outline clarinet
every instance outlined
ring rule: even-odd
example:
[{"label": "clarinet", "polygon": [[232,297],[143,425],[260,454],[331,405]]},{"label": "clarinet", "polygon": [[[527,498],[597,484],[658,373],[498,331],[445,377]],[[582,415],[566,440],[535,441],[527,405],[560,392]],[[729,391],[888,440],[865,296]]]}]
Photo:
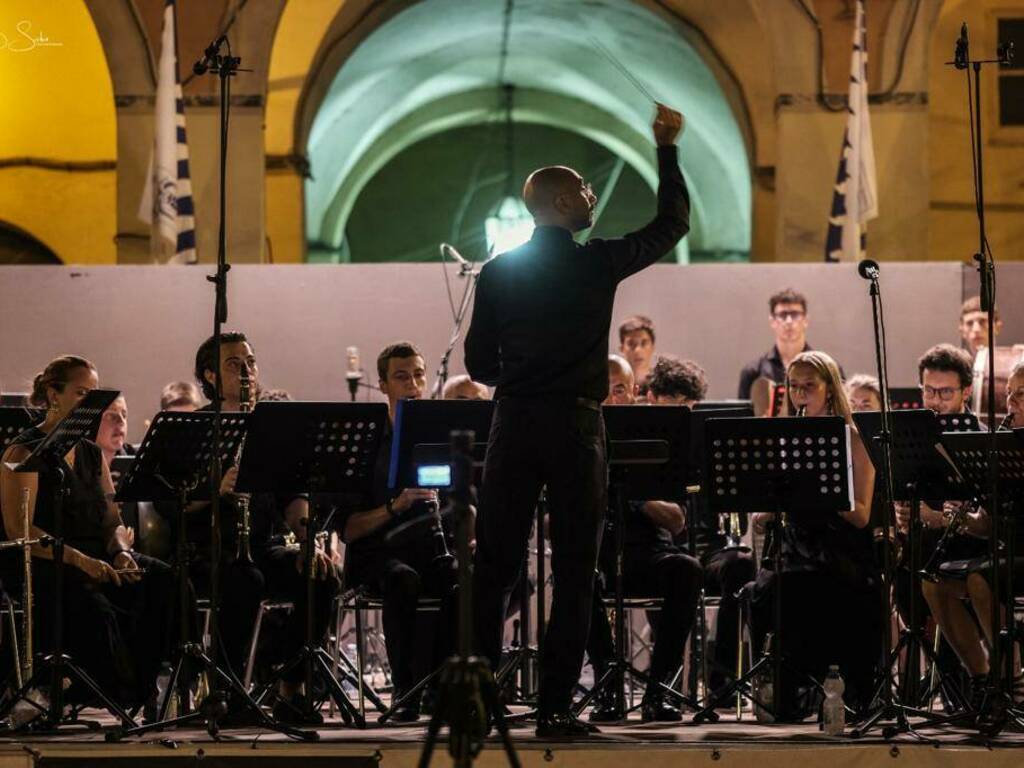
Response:
[{"label": "clarinet", "polygon": [[[251,527],[250,494],[236,493],[235,500],[239,512],[238,529],[238,539],[235,560],[250,564],[254,563],[251,552]],[[243,364],[240,374],[240,387],[239,391],[240,407],[240,412],[247,413],[251,411],[251,381],[247,364]],[[239,467],[245,440],[244,436],[239,445],[235,458],[235,466]]]},{"label": "clarinet", "polygon": [[33,602],[32,567],[32,541],[30,537],[31,531],[30,490],[23,487],[21,499],[21,508],[23,523],[23,548],[24,568],[22,606],[23,610],[22,639],[23,643],[22,668],[22,678],[26,681],[31,679],[33,675]]},{"label": "clarinet", "polygon": [[434,549],[434,556],[433,561],[436,563],[449,563],[453,561],[455,557],[449,551],[437,500],[431,500],[428,505],[431,522],[430,527],[430,532]]}]

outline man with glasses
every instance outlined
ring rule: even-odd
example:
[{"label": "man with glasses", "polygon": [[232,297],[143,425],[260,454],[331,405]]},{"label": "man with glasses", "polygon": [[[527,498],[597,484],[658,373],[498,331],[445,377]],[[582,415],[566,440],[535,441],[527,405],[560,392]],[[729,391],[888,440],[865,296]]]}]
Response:
[{"label": "man with glasses", "polygon": [[756,360],[747,365],[741,372],[738,393],[739,399],[750,399],[753,383],[760,378],[765,378],[778,384],[786,381],[786,371],[789,364],[799,353],[813,349],[808,345],[806,337],[808,325],[807,298],[789,287],[772,295],[769,300],[770,322],[775,339],[772,349]]},{"label": "man with glasses", "polygon": [[[919,613],[922,624],[930,611],[945,640],[952,648],[971,677],[975,696],[981,689],[981,679],[987,672],[987,655],[976,625],[965,604],[966,586],[964,575],[939,578],[937,582],[923,581],[921,592],[924,602]],[[924,407],[942,415],[965,413],[970,399],[973,378],[971,357],[967,352],[950,344],[938,344],[927,350],[919,360],[918,369]],[[949,501],[941,503],[934,501],[920,503],[920,517],[922,528],[921,563],[927,562],[960,503]],[[984,536],[984,524],[977,514],[964,521],[964,532],[950,540],[946,560],[964,560],[983,555],[987,545],[980,536]],[[906,623],[910,584],[909,575],[905,570],[899,574],[897,594],[901,614]],[[898,527],[905,532],[909,528],[910,510],[906,503],[897,503],[895,507]],[[952,659],[940,650],[940,665],[949,671]]]}]

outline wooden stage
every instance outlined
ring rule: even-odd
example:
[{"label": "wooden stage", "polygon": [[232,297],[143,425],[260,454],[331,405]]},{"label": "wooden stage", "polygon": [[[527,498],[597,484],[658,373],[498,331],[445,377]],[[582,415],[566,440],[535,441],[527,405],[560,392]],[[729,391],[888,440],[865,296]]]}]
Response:
[{"label": "wooden stage", "polygon": [[[637,719],[626,725],[603,727],[601,734],[573,743],[547,743],[534,737],[532,725],[513,729],[514,746],[523,766],[578,768],[677,768],[681,765],[714,768],[813,768],[857,768],[878,765],[906,768],[925,766],[1019,768],[1024,760],[1024,732],[1008,729],[987,744],[969,729],[921,729],[925,742],[904,734],[887,743],[877,730],[860,740],[825,737],[814,724],[764,726],[749,717],[740,722],[726,712],[718,725],[666,724],[643,725]],[[417,726],[371,726],[362,731],[329,724],[321,729],[319,742],[299,744],[275,733],[252,729],[227,729],[216,742],[203,730],[172,731],[108,744],[102,732],[71,732],[55,736],[3,737],[0,741],[0,768],[26,768],[30,766],[143,766],[149,768],[194,765],[210,768],[221,766],[264,766],[277,768],[333,766],[343,768],[416,766],[420,755],[426,720]],[[499,742],[492,736],[475,765],[489,768],[508,764]],[[452,765],[443,741],[434,755],[432,766]]]}]

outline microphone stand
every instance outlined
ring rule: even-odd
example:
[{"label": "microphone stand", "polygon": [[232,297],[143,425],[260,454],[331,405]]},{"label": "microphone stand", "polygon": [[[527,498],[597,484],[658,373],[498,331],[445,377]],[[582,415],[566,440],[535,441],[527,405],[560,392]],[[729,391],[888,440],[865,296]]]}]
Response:
[{"label": "microphone stand", "polygon": [[445,351],[442,356],[437,371],[434,385],[431,392],[430,399],[438,399],[442,397],[444,387],[449,377],[449,361],[455,346],[462,333],[461,329],[470,305],[470,301],[474,293],[480,270],[471,267],[467,270],[465,266],[460,266],[460,274],[470,278],[470,283],[466,286],[454,319],[454,329]]},{"label": "microphone stand", "polygon": [[[999,555],[999,536],[1002,519],[999,496],[999,471],[996,432],[998,428],[995,406],[995,355],[994,338],[996,281],[994,257],[987,241],[984,208],[983,146],[980,77],[983,65],[1009,66],[1015,53],[1013,43],[998,44],[996,59],[970,59],[967,26],[964,22],[955,50],[954,61],[945,63],[965,72],[967,80],[972,162],[978,229],[978,250],[973,256],[979,276],[981,309],[986,312],[988,324],[988,371],[986,416],[991,437],[986,458],[989,475],[989,490],[987,508],[991,521],[991,534],[989,539],[990,583],[992,598],[990,621],[992,642],[989,677],[984,702],[977,716],[977,726],[984,736],[995,736],[1005,727],[1008,711],[1013,705],[1013,663],[1012,638],[1007,636],[1003,628]],[[1009,661],[1003,678],[1004,652]],[[1012,594],[1012,581],[1006,586]],[[1012,574],[1012,562],[1006,566]]]}]

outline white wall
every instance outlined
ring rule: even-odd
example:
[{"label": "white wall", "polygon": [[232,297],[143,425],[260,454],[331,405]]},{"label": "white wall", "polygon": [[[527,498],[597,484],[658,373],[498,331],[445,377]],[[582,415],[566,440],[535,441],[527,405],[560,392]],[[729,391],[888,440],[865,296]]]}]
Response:
[{"label": "white wall", "polygon": [[[129,402],[132,440],[142,439],[143,421],[157,411],[160,388],[171,380],[190,378],[197,346],[212,332],[213,289],[205,278],[212,270],[206,267],[130,266],[85,268],[11,266],[0,269],[0,387],[5,391],[27,390],[33,375],[51,358],[64,352],[85,355],[98,366],[102,385],[123,389]],[[243,329],[256,346],[264,386],[287,388],[298,400],[348,399],[344,378],[346,346],[358,345],[372,382],[376,352],[390,341],[407,338],[421,347],[433,372],[451,334],[451,314],[439,264],[318,266],[236,266],[229,272],[229,329]],[[649,313],[658,327],[658,350],[696,359],[707,369],[711,397],[734,397],[740,366],[771,347],[766,298],[777,289],[791,285],[809,296],[811,320],[810,343],[835,355],[849,373],[874,370],[868,284],[857,276],[854,265],[773,264],[769,265],[658,265],[628,280],[620,287],[611,335],[617,347],[616,323],[633,312]],[[975,279],[958,264],[882,264],[892,385],[915,384],[917,355],[934,342],[958,341],[956,327],[962,294],[974,292]],[[1006,323],[1003,343],[1024,339],[1024,308],[1010,305],[1010,298],[1023,295],[1024,263],[1000,267],[999,295]],[[451,373],[462,372],[461,342],[452,357]],[[452,276],[456,303],[465,283]]]}]

